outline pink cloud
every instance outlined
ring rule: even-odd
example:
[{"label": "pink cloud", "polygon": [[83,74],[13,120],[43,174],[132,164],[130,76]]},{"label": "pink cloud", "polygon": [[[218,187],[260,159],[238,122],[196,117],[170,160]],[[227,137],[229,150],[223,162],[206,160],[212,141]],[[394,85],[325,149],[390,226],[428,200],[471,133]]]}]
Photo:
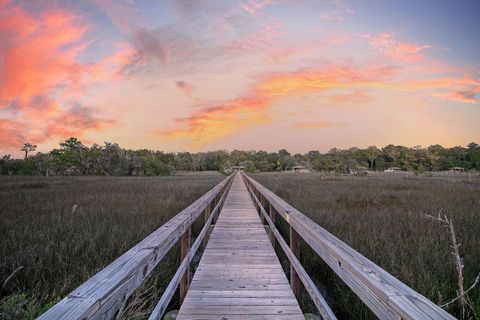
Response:
[{"label": "pink cloud", "polygon": [[20,147],[23,142],[24,144],[25,139],[22,133],[24,132],[24,126],[17,122],[11,120],[5,119],[0,119],[0,148],[8,149],[14,147]]},{"label": "pink cloud", "polygon": [[46,126],[46,136],[50,138],[54,137],[62,139],[65,139],[71,136],[79,137],[89,130],[101,130],[116,123],[110,119],[102,119],[97,116],[97,111],[91,108],[85,107],[77,104],[68,110],[60,113]]},{"label": "pink cloud", "polygon": [[400,42],[394,39],[394,35],[391,33],[383,33],[373,36],[367,34],[363,36],[368,40],[370,48],[378,54],[382,55],[388,58],[407,62],[416,61],[423,59],[422,51],[431,48],[431,46],[427,44],[421,45],[405,42]]},{"label": "pink cloud", "polygon": [[[386,65],[374,64],[363,66],[357,66],[350,64],[329,64],[318,68],[302,69],[290,72],[277,72],[267,73],[257,77],[255,83],[243,94],[236,98],[208,106],[198,104],[195,112],[189,117],[177,119],[175,128],[167,130],[159,130],[154,133],[170,139],[187,139],[191,146],[202,146],[234,133],[246,127],[264,124],[270,120],[267,114],[268,109],[276,103],[297,95],[304,95],[332,90],[347,90],[368,88],[409,92],[425,92],[430,96],[445,99],[453,99],[464,102],[474,102],[475,94],[468,90],[462,90],[462,88],[471,88],[476,94],[480,87],[477,81],[469,77],[461,78],[452,77],[446,78],[433,78],[411,81],[394,79],[400,74],[398,68]],[[333,104],[356,103],[366,103],[374,98],[362,91],[358,90],[351,93],[339,94],[327,96],[328,100]],[[295,128],[308,129],[343,126],[344,124],[334,124],[323,122],[303,122],[295,124]],[[454,94],[448,94],[438,93],[452,87],[460,89]]]},{"label": "pink cloud", "polygon": [[[2,125],[2,138],[0,147],[12,147],[25,138],[30,142],[41,143],[53,137],[62,136],[61,132],[69,132],[78,136],[89,130],[99,130],[114,121],[97,118],[95,114],[79,107],[78,99],[82,99],[89,88],[108,82],[121,76],[121,71],[129,62],[134,53],[133,49],[125,45],[120,45],[117,51],[95,63],[80,62],[79,58],[86,48],[91,45],[91,41],[85,38],[91,28],[82,15],[72,11],[53,8],[35,12],[29,12],[19,5],[3,1],[0,5],[0,59],[1,63],[0,78],[2,85],[0,89],[0,109],[4,109],[9,118],[0,118]],[[17,127],[22,128],[22,135],[14,134]]]},{"label": "pink cloud", "polygon": [[373,85],[392,76],[395,72],[393,68],[373,65],[362,68],[349,65],[328,65],[321,68],[295,71],[296,72],[279,72],[265,74],[257,78],[257,80],[247,92],[233,99],[206,106],[199,104],[200,109],[189,117],[177,119],[177,127],[167,130],[159,130],[154,133],[170,139],[188,139],[191,146],[196,147],[215,141],[248,126],[263,124],[269,121],[266,111],[278,100],[295,95],[323,91],[336,88],[346,88],[358,85]]},{"label": "pink cloud", "polygon": [[76,82],[82,66],[76,62],[76,56],[85,46],[80,42],[88,27],[80,22],[78,17],[68,12],[57,10],[44,12],[36,18],[17,6],[0,8],[0,30],[3,44],[0,53],[0,58],[3,62],[3,68],[1,72],[3,84],[0,90],[0,101],[7,102],[17,100],[19,107],[27,106],[33,97],[42,95],[59,85]]},{"label": "pink cloud", "polygon": [[249,0],[249,1],[242,3],[240,6],[244,11],[251,15],[254,15],[264,7],[274,2],[272,1],[274,0],[262,0],[264,1],[256,0]]},{"label": "pink cloud", "polygon": [[476,89],[468,89],[463,91],[459,91],[447,92],[435,94],[432,96],[445,100],[454,101],[464,103],[476,103],[478,102],[476,98],[477,95],[480,91],[478,88]]},{"label": "pink cloud", "polygon": [[344,34],[334,33],[329,33],[326,38],[328,43],[333,44],[341,44],[349,42],[351,40],[351,36],[348,34],[342,33]]}]

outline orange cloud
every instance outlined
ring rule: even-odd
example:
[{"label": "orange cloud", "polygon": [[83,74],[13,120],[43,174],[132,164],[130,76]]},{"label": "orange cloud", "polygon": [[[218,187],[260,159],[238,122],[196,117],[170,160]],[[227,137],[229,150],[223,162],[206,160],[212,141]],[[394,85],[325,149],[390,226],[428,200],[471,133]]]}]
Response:
[{"label": "orange cloud", "polygon": [[427,44],[423,45],[419,45],[411,43],[404,42],[400,42],[394,39],[394,35],[390,33],[382,33],[375,36],[367,35],[369,34],[363,36],[368,39],[369,47],[379,54],[388,57],[386,58],[394,59],[402,61],[417,61],[422,59],[421,51],[431,48],[431,46]]},{"label": "orange cloud", "polygon": [[227,101],[215,106],[203,108],[190,117],[177,119],[180,128],[175,128],[168,130],[162,130],[155,132],[169,139],[176,139],[185,138],[190,140],[193,147],[199,147],[214,141],[248,126],[264,123],[269,119],[266,112],[269,107],[281,98],[301,93],[315,92],[335,88],[347,88],[357,85],[371,83],[383,78],[387,78],[395,73],[394,69],[387,67],[370,66],[362,69],[346,65],[342,66],[333,65],[318,69],[299,70],[295,72],[277,73],[270,73],[259,77],[257,83],[253,85],[247,93],[235,99]]},{"label": "orange cloud", "polygon": [[[177,139],[181,138],[190,140],[192,146],[202,146],[246,127],[261,124],[269,120],[267,113],[270,106],[283,99],[297,95],[321,92],[333,89],[339,90],[357,88],[377,88],[389,90],[426,91],[432,96],[472,102],[475,97],[470,91],[459,90],[459,95],[441,94],[442,91],[453,88],[462,88],[475,86],[474,92],[478,92],[479,82],[469,77],[460,78],[450,77],[426,79],[410,81],[393,79],[399,74],[398,68],[379,65],[371,65],[364,67],[358,67],[351,65],[327,65],[322,68],[314,69],[304,69],[292,72],[282,72],[270,73],[260,76],[247,93],[236,98],[213,107],[202,108],[189,117],[176,120],[179,127],[168,130],[162,130],[155,132],[169,139]],[[356,91],[352,93],[331,95],[326,98],[331,102],[339,104],[348,102],[355,103],[366,102],[374,98],[361,91]],[[322,122],[303,122],[295,124],[295,128],[311,129],[345,125]]]},{"label": "orange cloud", "polygon": [[251,96],[245,96],[225,102],[222,104],[204,108],[190,117],[177,119],[176,122],[186,127],[182,128],[177,128],[169,130],[162,130],[155,132],[169,139],[187,138],[191,141],[190,146],[197,148],[233,133],[245,127],[266,122],[269,117],[263,112],[268,106],[270,101],[266,98]]},{"label": "orange cloud", "polygon": [[453,92],[448,92],[435,94],[436,97],[446,100],[455,101],[465,103],[476,103],[477,101],[476,96],[479,91],[477,88],[477,90],[473,89],[469,89],[469,90]]},{"label": "orange cloud", "polygon": [[[48,9],[31,13],[20,6],[3,0],[0,4],[0,83],[0,109],[4,109],[7,115],[14,116],[16,120],[2,119],[2,137],[10,137],[1,139],[0,147],[11,147],[27,141],[38,143],[43,142],[53,137],[63,137],[70,134],[78,136],[88,130],[100,130],[107,124],[112,124],[111,120],[98,119],[85,108],[80,108],[78,100],[84,97],[88,89],[121,76],[124,68],[130,64],[135,52],[131,47],[125,44],[120,44],[116,51],[95,63],[81,63],[79,57],[92,43],[84,38],[90,29],[81,14],[61,9]],[[13,130],[16,125],[22,128],[22,135],[14,134]]]},{"label": "orange cloud", "polygon": [[371,65],[363,68],[359,68],[351,65],[329,65],[319,69],[305,69],[294,72],[286,73],[273,73],[265,75],[261,77],[261,82],[256,85],[256,90],[270,96],[278,96],[307,93],[336,88],[350,88],[360,86],[373,86],[378,83],[390,78],[398,72],[395,67]]},{"label": "orange cloud", "polygon": [[98,130],[103,129],[115,123],[113,120],[107,119],[102,119],[95,115],[95,110],[77,104],[70,109],[61,113],[52,121],[48,125],[46,129],[46,135],[50,138],[56,137],[61,139],[65,139],[72,136],[79,137],[89,130]]},{"label": "orange cloud", "polygon": [[5,148],[13,146],[19,146],[26,141],[25,140],[22,134],[23,130],[24,130],[23,126],[19,123],[6,119],[0,119],[0,147]]},{"label": "orange cloud", "polygon": [[68,83],[75,82],[81,66],[75,62],[76,56],[86,46],[79,41],[88,28],[78,22],[79,18],[70,13],[58,10],[46,11],[38,18],[32,16],[21,8],[22,7],[2,7],[0,30],[2,37],[5,41],[0,52],[0,57],[3,61],[2,79],[4,83],[0,89],[0,100],[4,102],[16,100],[19,102],[18,106],[22,107],[28,105],[33,97],[41,95],[59,85]]}]

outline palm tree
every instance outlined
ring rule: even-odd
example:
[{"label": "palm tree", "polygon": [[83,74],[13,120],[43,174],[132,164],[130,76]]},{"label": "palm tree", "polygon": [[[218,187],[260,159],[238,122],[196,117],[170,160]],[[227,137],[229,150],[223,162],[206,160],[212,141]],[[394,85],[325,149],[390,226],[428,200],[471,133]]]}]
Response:
[{"label": "palm tree", "polygon": [[28,153],[36,150],[37,145],[33,145],[29,143],[25,143],[21,149],[21,151],[24,151],[25,153],[25,159],[29,158],[28,157]]}]

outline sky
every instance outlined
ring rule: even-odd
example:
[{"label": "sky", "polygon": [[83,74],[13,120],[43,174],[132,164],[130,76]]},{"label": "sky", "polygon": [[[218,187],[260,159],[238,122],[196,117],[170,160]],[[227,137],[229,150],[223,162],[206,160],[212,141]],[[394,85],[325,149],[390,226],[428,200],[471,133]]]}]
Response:
[{"label": "sky", "polygon": [[114,142],[125,148],[173,151],[199,151],[225,149],[259,150],[274,151],[284,148],[292,152],[327,151],[332,147],[343,148],[393,144],[409,146],[440,144],[446,146],[465,145],[480,140],[480,0],[424,0],[420,1],[358,0],[243,0],[239,1],[187,0],[46,0],[24,1],[0,0],[0,154],[20,154],[20,146],[26,142],[37,144],[39,151],[46,152],[73,135],[86,144]]}]

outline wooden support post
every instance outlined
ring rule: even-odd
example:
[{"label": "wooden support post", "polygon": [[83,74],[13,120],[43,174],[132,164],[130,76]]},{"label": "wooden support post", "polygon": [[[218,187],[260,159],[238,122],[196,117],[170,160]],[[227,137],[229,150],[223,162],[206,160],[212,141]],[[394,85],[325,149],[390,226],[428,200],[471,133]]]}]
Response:
[{"label": "wooden support post", "polygon": [[217,197],[214,197],[212,200],[212,202],[210,204],[212,208],[215,208],[216,204]]},{"label": "wooden support post", "polygon": [[[191,244],[191,227],[189,227],[180,238],[180,261],[184,261],[183,260],[186,256],[190,248]],[[183,302],[188,289],[189,283],[189,278],[190,268],[188,267],[185,272],[180,282],[180,306]]]},{"label": "wooden support post", "polygon": [[[269,204],[269,215],[271,220],[273,224],[274,225],[275,225],[275,221],[276,215],[275,209],[273,208],[271,204]],[[275,251],[276,247],[276,241],[274,233],[270,230],[269,234],[272,245]]]},{"label": "wooden support post", "polygon": [[[298,260],[300,257],[300,244],[298,240],[299,237],[297,232],[290,225],[290,248],[293,253],[297,258]],[[290,282],[292,290],[293,291],[295,296],[298,298],[300,281],[297,273],[291,263],[290,265]]]},{"label": "wooden support post", "polygon": [[[261,206],[255,201],[254,200],[254,204],[256,207],[261,220],[262,224],[265,224],[265,219],[263,213],[262,215]],[[257,196],[257,197],[262,205],[263,207],[263,199],[261,195]],[[254,196],[256,196],[254,190],[253,192]]]},{"label": "wooden support post", "polygon": [[[205,208],[204,213],[204,223],[208,223],[207,222],[209,218],[211,213],[211,204],[210,204]],[[203,248],[205,249],[207,245],[209,237],[209,233],[208,231],[204,238],[203,243]]]}]

